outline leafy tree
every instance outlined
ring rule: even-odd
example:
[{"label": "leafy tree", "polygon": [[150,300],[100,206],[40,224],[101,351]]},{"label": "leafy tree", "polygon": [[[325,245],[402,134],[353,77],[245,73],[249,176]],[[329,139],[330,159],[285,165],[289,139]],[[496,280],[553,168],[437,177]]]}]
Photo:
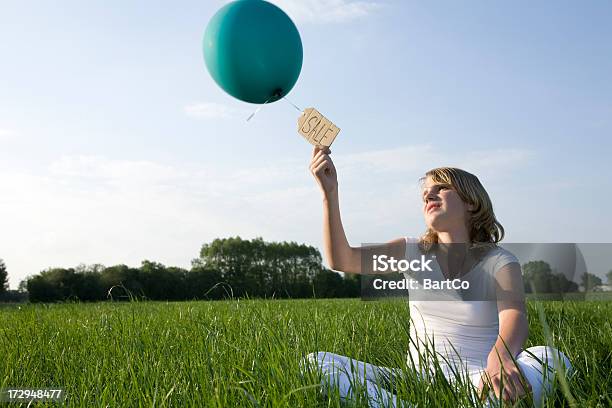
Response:
[{"label": "leafy tree", "polygon": [[185,277],[186,284],[185,299],[220,299],[224,297],[225,291],[221,274],[218,270],[204,265],[199,265],[196,261]]},{"label": "leafy tree", "polygon": [[260,237],[253,240],[244,240],[237,238],[216,239],[211,243],[202,245],[199,258],[193,263],[219,272],[223,281],[228,285],[233,296],[268,297],[307,297],[312,296],[312,283],[314,278],[325,269],[321,265],[321,255],[316,248],[291,242],[271,243],[266,242]]},{"label": "leafy tree", "polygon": [[61,299],[61,293],[59,287],[41,274],[27,278],[26,285],[30,301],[34,303],[39,302],[53,302]]},{"label": "leafy tree", "polygon": [[104,269],[103,265],[96,264],[90,266],[81,264],[75,268],[75,275],[73,293],[80,301],[96,301],[105,299],[106,293],[101,277],[101,273]]},{"label": "leafy tree", "polygon": [[140,270],[140,281],[142,282],[144,294],[150,299],[155,300],[179,300],[183,294],[184,290],[183,283],[184,281],[183,276],[186,271],[176,268],[171,270],[162,264],[146,260],[142,262]]},{"label": "leafy tree", "polygon": [[140,280],[140,269],[132,268],[122,264],[104,268],[101,272],[101,284],[105,291],[105,296],[118,300],[127,300],[144,296],[143,286]]},{"label": "leafy tree", "polygon": [[526,293],[549,293],[549,282],[552,272],[549,264],[544,261],[530,261],[522,266],[524,284]]},{"label": "leafy tree", "polygon": [[602,279],[597,276],[593,274],[586,272],[581,276],[581,285],[584,287],[585,291],[590,291],[596,286],[598,286],[602,284]]},{"label": "leafy tree", "polygon": [[315,275],[313,282],[315,297],[320,298],[326,298],[343,297],[344,295],[343,277],[338,273],[331,271],[324,271]]},{"label": "leafy tree", "polygon": [[357,274],[351,274],[345,273],[344,276],[345,297],[357,297],[361,296],[361,275]]},{"label": "leafy tree", "polygon": [[559,273],[555,274],[554,273],[550,275],[549,288],[549,293],[559,293],[578,292],[578,284],[566,278],[565,275]]},{"label": "leafy tree", "polygon": [[0,261],[0,294],[6,292],[9,288],[8,278],[8,274],[6,266],[3,260],[1,258]]},{"label": "leafy tree", "polygon": [[40,273],[42,278],[55,287],[55,292],[58,300],[76,299],[77,297],[76,289],[78,278],[73,268],[50,268]]},{"label": "leafy tree", "polygon": [[611,270],[606,274],[607,278],[607,283],[608,285],[612,285],[612,270]]},{"label": "leafy tree", "polygon": [[562,273],[553,273],[548,262],[541,261],[531,261],[523,265],[522,269],[525,288],[525,293],[559,293],[576,292],[579,286],[574,282],[567,279]]},{"label": "leafy tree", "polygon": [[20,282],[18,286],[18,291],[21,292],[27,292],[27,278],[21,281]]},{"label": "leafy tree", "polygon": [[182,300],[186,299],[186,294],[187,290],[186,285],[186,276],[188,272],[186,269],[172,266],[166,268],[166,273],[163,281],[167,284],[172,286],[167,288],[166,292],[165,299],[172,300]]},{"label": "leafy tree", "polygon": [[[201,264],[219,271],[224,281],[229,285],[234,296],[243,296],[247,294],[249,283],[247,277],[247,267],[252,261],[257,262],[249,256],[247,245],[240,237],[235,238],[221,239],[216,239],[210,244],[203,245],[200,254]],[[252,287],[252,290],[256,289]]]}]

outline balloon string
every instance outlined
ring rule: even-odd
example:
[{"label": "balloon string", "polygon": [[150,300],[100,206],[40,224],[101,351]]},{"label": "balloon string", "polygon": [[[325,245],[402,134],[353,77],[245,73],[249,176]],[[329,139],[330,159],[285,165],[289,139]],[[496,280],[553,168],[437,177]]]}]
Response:
[{"label": "balloon string", "polygon": [[274,96],[275,95],[272,95],[261,105],[252,113],[251,114],[246,120],[247,122],[251,120],[259,111],[262,107],[270,101]]},{"label": "balloon string", "polygon": [[[251,120],[259,111],[262,107],[270,101],[275,95],[272,95],[250,115],[249,116],[246,120],[247,122]],[[284,96],[281,98],[285,100],[294,107],[297,111],[302,112],[302,110],[296,105],[287,98]]]},{"label": "balloon string", "polygon": [[286,100],[289,103],[297,110],[300,112],[302,112],[302,110],[287,98],[285,96],[281,97]]}]

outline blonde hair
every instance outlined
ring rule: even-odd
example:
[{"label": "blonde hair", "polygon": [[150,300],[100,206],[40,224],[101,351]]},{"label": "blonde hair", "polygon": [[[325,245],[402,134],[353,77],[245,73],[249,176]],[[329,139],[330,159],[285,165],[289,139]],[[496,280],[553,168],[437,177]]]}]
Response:
[{"label": "blonde hair", "polygon": [[[470,215],[468,222],[469,238],[472,247],[490,247],[501,241],[504,236],[504,229],[500,222],[496,219],[493,209],[492,203],[486,191],[476,176],[466,171],[457,168],[445,167],[440,167],[428,171],[419,181],[423,184],[428,177],[435,183],[441,183],[450,185],[456,190],[463,202],[469,205],[473,205],[474,209],[469,211]],[[420,238],[419,246],[426,251],[430,249],[432,245],[438,243],[438,237],[436,232],[428,228],[424,235]]]}]

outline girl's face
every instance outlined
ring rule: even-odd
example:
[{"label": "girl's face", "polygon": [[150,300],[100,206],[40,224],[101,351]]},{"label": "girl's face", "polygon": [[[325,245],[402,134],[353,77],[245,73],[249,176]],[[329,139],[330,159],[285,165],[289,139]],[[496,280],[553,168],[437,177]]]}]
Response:
[{"label": "girl's face", "polygon": [[433,182],[430,177],[426,178],[422,191],[423,207],[423,212],[427,226],[434,231],[439,232],[445,232],[460,228],[467,228],[468,211],[473,207],[463,202],[456,190],[451,185]]}]

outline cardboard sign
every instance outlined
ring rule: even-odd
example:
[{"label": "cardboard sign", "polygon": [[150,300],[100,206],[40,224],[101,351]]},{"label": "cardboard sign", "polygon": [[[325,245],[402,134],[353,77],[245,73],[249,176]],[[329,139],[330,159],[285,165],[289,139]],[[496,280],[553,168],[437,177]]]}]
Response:
[{"label": "cardboard sign", "polygon": [[298,132],[310,143],[315,146],[330,146],[340,131],[341,130],[314,108],[307,108],[298,119]]}]

